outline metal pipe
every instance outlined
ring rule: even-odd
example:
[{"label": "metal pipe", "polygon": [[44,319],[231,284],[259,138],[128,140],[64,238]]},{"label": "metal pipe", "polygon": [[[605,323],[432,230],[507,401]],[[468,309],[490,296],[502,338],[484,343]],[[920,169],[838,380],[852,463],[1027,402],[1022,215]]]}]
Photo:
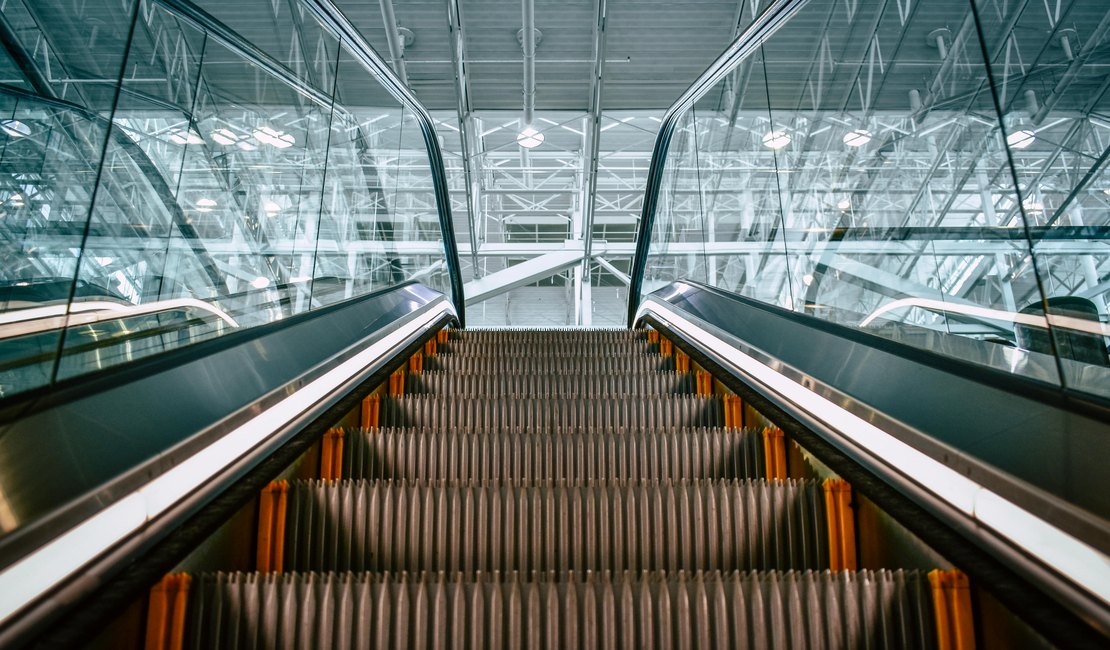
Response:
[{"label": "metal pipe", "polygon": [[[523,50],[523,62],[524,66],[523,77],[523,122],[522,127],[526,128],[532,125],[534,118],[535,96],[535,25],[534,0],[522,0],[523,28],[521,43]],[[389,0],[381,0],[385,3]]]},{"label": "metal pipe", "polygon": [[408,85],[404,56],[404,45],[397,26],[392,0],[380,0],[380,5],[386,32],[386,37],[394,71],[404,84]]}]

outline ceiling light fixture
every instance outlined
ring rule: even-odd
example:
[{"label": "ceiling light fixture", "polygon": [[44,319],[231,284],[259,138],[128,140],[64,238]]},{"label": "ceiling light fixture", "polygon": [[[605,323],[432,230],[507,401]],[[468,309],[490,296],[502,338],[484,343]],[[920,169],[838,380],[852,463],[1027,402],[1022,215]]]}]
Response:
[{"label": "ceiling light fixture", "polygon": [[523,129],[518,135],[516,140],[519,145],[527,149],[532,149],[539,146],[545,141],[545,135],[530,126]]},{"label": "ceiling light fixture", "polygon": [[31,131],[30,127],[22,121],[11,119],[0,120],[0,130],[10,137],[17,138],[27,137]]},{"label": "ceiling light fixture", "polygon": [[268,278],[260,276],[251,281],[251,286],[257,289],[264,289],[270,286],[271,282]]},{"label": "ceiling light fixture", "polygon": [[267,126],[263,126],[253,131],[253,135],[256,140],[274,147],[280,149],[291,147],[295,142],[294,136],[285,132]]},{"label": "ceiling light fixture", "polygon": [[167,134],[167,139],[174,144],[183,145],[192,145],[205,143],[204,141],[196,132],[189,129],[178,129]]},{"label": "ceiling light fixture", "polygon": [[870,131],[863,129],[857,129],[843,135],[843,143],[851,147],[860,147],[870,142],[872,138],[872,134]]},{"label": "ceiling light fixture", "polygon": [[276,202],[271,200],[263,201],[263,209],[271,215],[281,211],[281,206]]},{"label": "ceiling light fixture", "polygon": [[837,207],[841,210],[847,211],[847,210],[851,209],[852,205],[850,198],[844,198],[837,203]]},{"label": "ceiling light fixture", "polygon": [[236,134],[229,129],[225,128],[221,128],[211,133],[210,135],[213,140],[219,144],[227,146],[233,145],[240,141],[240,136]]},{"label": "ceiling light fixture", "polygon": [[780,149],[786,146],[791,142],[791,138],[787,135],[785,131],[779,130],[772,130],[765,134],[762,139],[763,145],[774,150]]},{"label": "ceiling light fixture", "polygon": [[211,212],[213,208],[217,206],[217,202],[211,199],[207,198],[201,198],[196,202],[197,210],[201,212]]},{"label": "ceiling light fixture", "polygon": [[1006,139],[1008,145],[1015,149],[1024,149],[1032,145],[1035,139],[1035,135],[1033,131],[1029,130],[1020,130],[1008,135]]}]

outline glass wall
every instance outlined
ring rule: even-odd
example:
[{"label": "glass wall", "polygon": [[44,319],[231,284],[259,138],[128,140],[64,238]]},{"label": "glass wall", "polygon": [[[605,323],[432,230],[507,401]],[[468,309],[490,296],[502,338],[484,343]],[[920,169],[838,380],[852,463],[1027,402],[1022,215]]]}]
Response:
[{"label": "glass wall", "polygon": [[[202,3],[228,23],[213,22],[189,2],[149,0],[75,4],[58,0],[17,0],[3,4],[0,25],[5,45],[0,62],[0,241],[5,264],[0,268],[0,398],[156,353],[281,319],[414,279],[448,294],[449,279],[427,151],[418,122],[347,49],[298,2],[278,3]],[[271,15],[279,29],[263,29],[246,18]]]},{"label": "glass wall", "polygon": [[1070,389],[1110,396],[1107,295],[1110,290],[1110,73],[1110,5],[1100,0],[1073,0],[1055,3],[1014,3],[997,0],[938,0],[925,3],[852,3],[813,0],[677,120],[666,161],[645,275],[645,293],[676,279],[695,280],[792,310]]}]

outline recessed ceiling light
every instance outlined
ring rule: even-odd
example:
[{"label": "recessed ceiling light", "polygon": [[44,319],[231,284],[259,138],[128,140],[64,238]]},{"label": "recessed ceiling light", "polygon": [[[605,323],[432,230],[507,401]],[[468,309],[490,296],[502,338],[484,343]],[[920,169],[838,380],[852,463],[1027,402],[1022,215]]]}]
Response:
[{"label": "recessed ceiling light", "polygon": [[241,140],[240,136],[236,134],[229,129],[225,128],[222,128],[215,131],[210,134],[212,139],[219,144],[227,146],[235,144]]},{"label": "recessed ceiling light", "polygon": [[777,130],[772,130],[764,135],[762,139],[763,145],[769,148],[777,150],[786,146],[791,142],[791,138],[787,135],[785,131]]},{"label": "recessed ceiling light", "polygon": [[806,286],[810,286],[814,279],[812,274],[805,274],[802,279],[803,284]]},{"label": "recessed ceiling light", "polygon": [[537,147],[543,143],[545,139],[545,135],[531,127],[526,127],[517,135],[517,143],[524,148],[531,149]]},{"label": "recessed ceiling light", "polygon": [[270,285],[271,281],[265,277],[260,276],[252,280],[250,285],[257,289],[265,289]]},{"label": "recessed ceiling light", "polygon": [[0,129],[7,135],[14,138],[19,138],[28,136],[31,131],[30,127],[21,121],[13,119],[0,120]]},{"label": "recessed ceiling light", "polygon": [[1032,145],[1035,139],[1035,135],[1033,131],[1027,130],[1020,130],[1008,135],[1006,140],[1008,145],[1015,149],[1024,149]]},{"label": "recessed ceiling light", "polygon": [[195,132],[190,129],[179,129],[167,133],[167,139],[171,142],[178,145],[201,144],[205,141]]},{"label": "recessed ceiling light", "polygon": [[849,210],[852,206],[851,200],[848,198],[844,198],[837,203],[837,207],[841,210]]},{"label": "recessed ceiling light", "polygon": [[196,202],[197,210],[201,212],[210,212],[213,208],[217,206],[217,202],[211,199],[207,198],[201,198]]},{"label": "recessed ceiling light", "polygon": [[291,147],[295,142],[294,136],[283,131],[278,130],[268,126],[263,126],[253,131],[253,135],[256,140],[274,147],[280,149]]},{"label": "recessed ceiling light", "polygon": [[860,147],[871,141],[872,135],[870,131],[863,129],[857,129],[843,135],[843,141],[847,146],[856,147]]},{"label": "recessed ceiling light", "polygon": [[263,202],[263,207],[266,212],[272,214],[279,212],[282,208],[279,204],[271,200],[268,200]]}]

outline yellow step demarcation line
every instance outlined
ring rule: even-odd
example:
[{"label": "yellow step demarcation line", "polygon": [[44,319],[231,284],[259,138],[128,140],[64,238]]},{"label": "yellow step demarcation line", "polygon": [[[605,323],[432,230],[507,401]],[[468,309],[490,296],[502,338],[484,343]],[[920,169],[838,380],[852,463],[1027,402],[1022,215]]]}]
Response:
[{"label": "yellow step demarcation line", "polygon": [[321,440],[320,467],[320,478],[324,480],[341,480],[341,467],[345,432],[339,428],[332,428],[327,431]]},{"label": "yellow step demarcation line", "polygon": [[274,572],[278,573],[282,572],[284,544],[284,534],[288,486],[288,481],[272,481],[261,493],[259,503],[258,541],[256,559],[257,571],[264,573]]},{"label": "yellow step demarcation line", "polygon": [[842,479],[828,479],[823,482],[828,530],[830,570],[835,571],[849,570],[853,571],[857,569],[856,554],[854,513],[851,507],[851,486]]},{"label": "yellow step demarcation line", "polygon": [[437,338],[431,338],[426,341],[424,345],[423,352],[424,356],[429,357],[435,356],[437,352]]},{"label": "yellow step demarcation line", "polygon": [[650,344],[655,344],[659,343],[660,335],[658,330],[650,329],[647,332],[647,339]]},{"label": "yellow step demarcation line", "polygon": [[361,404],[360,425],[362,429],[373,429],[378,427],[380,408],[380,398],[378,394],[374,393],[363,399]]},{"label": "yellow step demarcation line", "polygon": [[675,354],[675,372],[680,373],[686,373],[690,372],[690,359],[689,355],[679,349],[676,349]]},{"label": "yellow step demarcation line", "polygon": [[783,431],[777,427],[765,427],[762,432],[766,476],[767,480],[784,480],[788,478],[786,459],[785,437]]},{"label": "yellow step demarcation line", "polygon": [[[725,428],[730,429],[739,429],[743,427],[743,401],[739,396],[732,394],[726,394],[722,396],[724,413]],[[709,381],[710,386],[712,386],[713,379],[710,376]]]},{"label": "yellow step demarcation line", "polygon": [[668,339],[660,335],[659,340],[660,350],[660,354],[665,357],[670,357],[674,352],[674,347],[672,342]]},{"label": "yellow step demarcation line", "polygon": [[436,338],[438,344],[446,344],[449,339],[449,335],[450,331],[446,328],[437,331]]},{"label": "yellow step demarcation line", "polygon": [[422,352],[418,351],[409,358],[408,367],[410,373],[417,374],[421,374],[423,367],[423,362],[424,356]]},{"label": "yellow step demarcation line", "polygon": [[392,397],[398,397],[404,395],[405,373],[405,368],[399,368],[390,375],[388,393]]},{"label": "yellow step demarcation line", "polygon": [[151,588],[148,601],[147,622],[144,646],[146,650],[180,650],[183,646],[189,587],[192,577],[185,573],[176,573],[167,575]]},{"label": "yellow step demarcation line", "polygon": [[696,391],[698,396],[710,396],[713,392],[713,377],[708,371],[700,370],[695,371]]},{"label": "yellow step demarcation line", "polygon": [[938,650],[974,650],[975,646],[974,626],[968,577],[958,570],[946,570],[936,569],[928,573],[934,607]]}]

